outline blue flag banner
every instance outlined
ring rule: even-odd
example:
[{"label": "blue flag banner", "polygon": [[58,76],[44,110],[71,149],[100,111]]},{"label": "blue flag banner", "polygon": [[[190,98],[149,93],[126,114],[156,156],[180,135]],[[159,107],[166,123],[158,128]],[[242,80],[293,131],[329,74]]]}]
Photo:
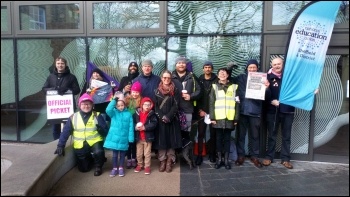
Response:
[{"label": "blue flag banner", "polygon": [[284,64],[279,101],[282,103],[306,110],[311,110],[314,102],[314,92],[319,86],[323,70],[326,54],[331,37],[336,16],[338,12],[341,1],[315,1],[317,2],[312,2],[305,7],[297,14],[290,32],[289,42]]}]

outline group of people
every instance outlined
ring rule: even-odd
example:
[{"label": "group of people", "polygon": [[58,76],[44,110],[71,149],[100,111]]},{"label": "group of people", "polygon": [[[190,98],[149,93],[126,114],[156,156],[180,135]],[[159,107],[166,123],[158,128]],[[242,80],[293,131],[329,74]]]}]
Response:
[{"label": "group of people", "polygon": [[[208,128],[211,136],[208,145],[209,159],[217,169],[223,166],[227,169],[231,169],[229,158],[232,131],[237,127],[236,135],[238,159],[234,162],[237,166],[245,164],[245,137],[248,131],[251,146],[249,153],[251,162],[257,167],[268,166],[273,162],[275,156],[276,140],[280,122],[282,125],[282,136],[281,161],[286,168],[291,169],[290,156],[291,129],[294,116],[294,108],[283,104],[278,101],[283,65],[283,60],[279,58],[272,59],[271,68],[267,73],[265,101],[245,98],[247,79],[248,72],[258,72],[260,68],[258,62],[254,59],[247,61],[246,72],[234,77],[230,76],[235,65],[230,63],[213,74],[214,67],[212,61],[205,61],[203,65],[203,73],[198,78],[187,66],[189,61],[184,57],[178,57],[175,61],[175,71],[163,70],[159,76],[153,74],[153,64],[151,60],[143,60],[141,66],[142,72],[139,72],[137,63],[133,61],[129,64],[128,75],[122,78],[118,87],[113,87],[113,98],[103,106],[97,107],[90,94],[91,88],[85,90],[79,99],[78,104],[79,110],[67,120],[62,130],[57,125],[53,125],[54,139],[59,139],[55,155],[64,156],[64,148],[70,135],[73,135],[73,150],[77,159],[78,169],[82,172],[86,172],[95,167],[94,176],[100,176],[106,159],[104,149],[112,150],[112,169],[109,176],[125,176],[124,164],[126,156],[126,168],[133,168],[134,172],[151,173],[151,151],[155,150],[159,165],[159,172],[171,172],[173,165],[176,161],[176,153],[194,139],[191,134],[191,127],[197,123],[198,151],[195,164],[200,166],[203,161],[203,157],[205,133]],[[81,92],[75,75],[71,74],[66,60],[60,57],[55,60],[56,67],[43,86],[43,91],[56,90],[61,95],[71,90],[74,96]],[[266,116],[268,132],[268,141],[266,157],[261,162],[259,157],[262,108],[266,104]],[[180,127],[179,111],[184,112],[186,119],[186,127]],[[102,81],[101,73],[98,69],[93,71],[92,77]],[[204,121],[207,117],[211,122]]]}]

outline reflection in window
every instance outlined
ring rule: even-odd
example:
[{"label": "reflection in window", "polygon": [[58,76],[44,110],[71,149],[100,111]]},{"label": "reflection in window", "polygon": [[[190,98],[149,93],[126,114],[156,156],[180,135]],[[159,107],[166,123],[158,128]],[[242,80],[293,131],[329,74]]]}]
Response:
[{"label": "reflection in window", "polygon": [[79,29],[80,25],[79,23],[80,19],[79,10],[79,4],[66,4],[62,5],[61,4],[57,5],[41,5],[21,6],[19,7],[20,13],[20,30],[41,30],[70,29]]},{"label": "reflection in window", "polygon": [[184,55],[192,62],[193,67],[193,71],[198,77],[203,73],[202,66],[205,60],[212,60],[214,67],[214,73],[219,68],[225,66],[228,62],[232,61],[236,62],[239,68],[233,70],[232,77],[244,72],[245,67],[247,60],[254,58],[260,60],[261,40],[261,36],[229,36],[225,37],[221,36],[210,36],[196,37],[192,37],[170,37],[168,43],[168,70],[175,70],[175,60],[177,56]]},{"label": "reflection in window", "polygon": [[262,30],[262,1],[244,1],[240,2],[236,1],[209,1],[200,3],[192,1],[168,1],[168,32],[172,34],[198,34],[205,33],[203,34],[216,33],[224,34],[233,33],[260,33]]},{"label": "reflection in window", "polygon": [[6,6],[1,6],[1,31],[8,31],[8,11]]},{"label": "reflection in window", "polygon": [[160,6],[158,1],[146,1],[142,2],[121,2],[99,3],[93,3],[93,29],[137,29],[156,28],[160,28]]},{"label": "reflection in window", "polygon": [[[292,23],[295,16],[299,11],[309,3],[312,1],[274,1],[273,3],[272,24],[273,25],[288,25]],[[336,18],[335,23],[345,23],[349,21],[349,1],[342,1]]]}]

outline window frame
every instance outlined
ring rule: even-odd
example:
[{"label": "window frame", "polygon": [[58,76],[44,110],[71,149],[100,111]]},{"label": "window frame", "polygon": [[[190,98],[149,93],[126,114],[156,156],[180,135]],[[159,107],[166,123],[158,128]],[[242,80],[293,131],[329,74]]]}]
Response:
[{"label": "window frame", "polygon": [[87,25],[87,36],[95,36],[100,35],[118,37],[127,37],[132,36],[137,37],[152,36],[156,37],[161,36],[166,36],[167,31],[166,27],[167,17],[167,2],[165,1],[159,1],[159,15],[160,13],[159,23],[160,27],[159,28],[149,29],[93,29],[93,4],[98,3],[121,3],[125,2],[136,3],[133,1],[86,1],[86,16],[88,20]]},{"label": "window frame", "polygon": [[[46,1],[40,2],[41,1],[35,2],[14,1],[14,8],[16,15],[14,16],[15,34],[16,37],[28,37],[26,36],[30,35],[33,37],[47,37],[58,36],[62,37],[81,36],[85,36],[85,16],[86,18],[84,11],[85,10],[83,1],[70,1],[50,2]],[[50,30],[20,30],[20,14],[19,7],[22,6],[43,5],[64,5],[67,4],[79,4],[79,13],[80,11],[79,22],[80,26],[79,29],[70,29]]]},{"label": "window frame", "polygon": [[12,21],[11,23],[12,16],[12,12],[11,7],[12,9],[11,2],[7,1],[8,2],[4,1],[5,2],[1,1],[1,6],[7,7],[7,27],[8,31],[1,31],[1,36],[7,36],[12,35],[13,31],[12,33]]}]

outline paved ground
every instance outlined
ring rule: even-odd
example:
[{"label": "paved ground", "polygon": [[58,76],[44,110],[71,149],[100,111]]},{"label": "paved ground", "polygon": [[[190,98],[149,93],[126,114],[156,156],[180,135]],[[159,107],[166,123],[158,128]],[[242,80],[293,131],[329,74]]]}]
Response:
[{"label": "paved ground", "polygon": [[93,171],[85,173],[80,173],[76,167],[71,170],[63,177],[59,181],[52,189],[49,194],[51,196],[69,196],[73,195],[92,196],[98,195],[103,196],[129,196],[133,195],[154,196],[238,196],[246,195],[247,196],[278,196],[282,195],[289,196],[349,196],[349,164],[324,163],[316,162],[292,161],[294,169],[289,170],[282,166],[277,159],[270,167],[257,168],[247,159],[243,166],[238,167],[233,165],[231,170],[222,169],[214,169],[212,164],[206,159],[202,165],[190,170],[188,166],[181,161],[174,166],[173,172],[169,173],[164,172],[162,173],[158,172],[158,163],[156,159],[152,159],[152,171],[151,175],[146,175],[142,172],[138,173],[134,173],[131,169],[126,171],[125,177],[118,177],[110,178],[109,173],[111,169],[111,152],[107,151],[107,155],[108,161],[104,167],[104,171],[102,175],[98,177],[93,177]]}]

